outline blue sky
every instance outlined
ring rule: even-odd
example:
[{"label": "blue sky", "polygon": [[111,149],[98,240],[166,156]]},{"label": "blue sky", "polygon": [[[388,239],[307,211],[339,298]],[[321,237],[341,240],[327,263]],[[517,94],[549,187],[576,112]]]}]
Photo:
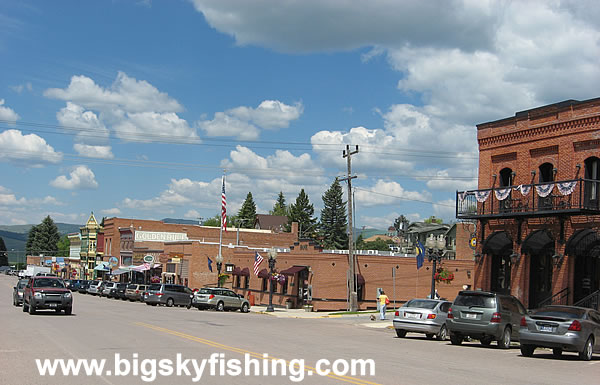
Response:
[{"label": "blue sky", "polygon": [[0,224],[38,223],[47,215],[60,222],[83,223],[91,210],[97,215],[151,219],[212,217],[220,211],[220,177],[227,170],[228,211],[236,213],[250,190],[261,213],[267,213],[280,190],[291,204],[303,187],[320,215],[323,191],[347,169],[341,152],[347,144],[361,147],[353,161],[357,226],[386,228],[402,213],[414,221],[434,215],[453,220],[455,191],[477,187],[476,124],[513,115],[517,111],[563,100],[597,98],[600,81],[600,8],[592,1],[388,1],[314,0],[294,1],[240,0],[114,1],[0,2]]}]

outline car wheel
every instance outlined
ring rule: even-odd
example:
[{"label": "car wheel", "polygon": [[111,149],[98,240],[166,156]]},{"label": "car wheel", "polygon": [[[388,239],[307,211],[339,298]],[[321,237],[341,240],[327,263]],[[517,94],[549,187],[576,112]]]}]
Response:
[{"label": "car wheel", "polygon": [[589,361],[592,359],[593,349],[593,338],[591,335],[587,340],[582,351],[578,354],[580,359],[585,361]]},{"label": "car wheel", "polygon": [[523,344],[522,343],[520,347],[521,353],[524,357],[532,357],[535,349],[535,346],[531,345]]},{"label": "car wheel", "polygon": [[447,329],[445,325],[442,325],[442,326],[436,336],[437,340],[442,341],[446,340],[447,336]]},{"label": "car wheel", "polygon": [[166,304],[167,307],[172,307],[174,304],[174,300],[172,298],[168,298]]},{"label": "car wheel", "polygon": [[72,313],[72,307],[69,307],[64,309],[65,315],[71,315]]},{"label": "car wheel", "polygon": [[34,307],[31,303],[29,306],[29,314],[31,315],[35,315],[36,311],[35,306]]},{"label": "car wheel", "polygon": [[451,344],[454,345],[461,345],[463,341],[463,337],[459,335],[455,335],[451,334],[450,336]]},{"label": "car wheel", "polygon": [[241,308],[241,312],[243,313],[247,313],[249,310],[248,304],[246,303],[244,303]]},{"label": "car wheel", "polygon": [[489,346],[491,343],[493,339],[492,337],[484,337],[480,339],[480,341],[481,345],[485,346]]},{"label": "car wheel", "polygon": [[219,302],[217,305],[217,306],[216,310],[219,311],[224,311],[224,304],[223,302]]},{"label": "car wheel", "polygon": [[55,313],[57,313],[57,314],[61,312],[61,309],[57,309],[59,308],[55,309]]},{"label": "car wheel", "polygon": [[503,332],[501,339],[501,340],[498,341],[498,348],[503,349],[508,349],[510,348],[511,336],[511,329],[508,327],[506,327]]},{"label": "car wheel", "polygon": [[552,350],[554,358],[560,358],[562,355],[562,348],[553,348]]},{"label": "car wheel", "polygon": [[426,338],[430,340],[434,338],[434,334],[428,333],[426,333]]},{"label": "car wheel", "polygon": [[404,338],[406,335],[407,331],[405,330],[400,329],[396,329],[396,331],[397,337],[402,338]]},{"label": "car wheel", "polygon": [[153,304],[150,303],[145,303],[149,306]]}]

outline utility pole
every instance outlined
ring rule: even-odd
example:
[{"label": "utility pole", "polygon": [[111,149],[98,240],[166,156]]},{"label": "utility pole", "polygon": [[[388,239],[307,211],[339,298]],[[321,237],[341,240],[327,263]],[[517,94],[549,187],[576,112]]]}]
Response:
[{"label": "utility pole", "polygon": [[354,242],[353,237],[353,214],[352,191],[351,180],[357,177],[351,175],[351,155],[358,153],[359,149],[357,144],[354,151],[350,151],[350,145],[346,145],[346,150],[343,151],[343,157],[347,159],[347,177],[339,180],[347,181],[348,185],[348,204],[349,236],[349,241],[348,245],[349,249],[349,263],[350,271],[348,284],[350,292],[349,310],[353,312],[358,310],[355,266],[355,262],[353,246]]}]

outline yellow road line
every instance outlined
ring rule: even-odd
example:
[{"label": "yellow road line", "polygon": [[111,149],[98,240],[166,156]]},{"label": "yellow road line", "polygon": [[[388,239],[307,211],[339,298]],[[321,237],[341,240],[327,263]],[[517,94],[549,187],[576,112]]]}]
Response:
[{"label": "yellow road line", "polygon": [[[162,327],[141,322],[135,322],[134,325],[140,326],[186,339],[224,350],[242,354],[247,354],[255,358],[264,359],[263,354],[250,351],[226,345],[213,341],[168,329]],[[349,383],[360,385],[379,385],[379,384],[353,377],[330,374],[327,377]],[[305,371],[316,373],[316,368],[308,366],[305,366]],[[273,357],[269,355],[269,360],[282,360],[290,365],[290,361]]]}]

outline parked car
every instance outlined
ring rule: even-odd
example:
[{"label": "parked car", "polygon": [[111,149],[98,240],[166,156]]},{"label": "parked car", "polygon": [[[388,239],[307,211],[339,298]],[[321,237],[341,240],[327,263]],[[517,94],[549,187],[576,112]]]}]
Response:
[{"label": "parked car", "polygon": [[25,287],[23,297],[23,311],[27,312],[31,315],[35,314],[38,309],[52,309],[59,313],[62,309],[69,316],[72,312],[72,305],[73,301],[71,292],[65,286],[62,280],[56,277],[49,277],[37,276],[30,279]]},{"label": "parked car", "polygon": [[149,285],[141,284],[129,284],[126,289],[125,294],[126,298],[133,302],[134,301],[143,301],[143,293],[147,290],[148,286]]},{"label": "parked car", "polygon": [[521,318],[519,335],[520,333],[521,352],[523,356],[528,357],[532,356],[537,347],[552,348],[554,357],[560,357],[563,351],[578,352],[581,360],[590,361],[594,352],[600,353],[600,313],[592,309],[570,306],[548,306],[533,310]]},{"label": "parked car", "polygon": [[193,295],[192,290],[185,286],[172,284],[151,284],[144,294],[144,301],[149,305],[165,304],[168,307],[175,305],[190,307]]},{"label": "parked car", "polygon": [[101,293],[102,289],[102,282],[97,280],[95,280],[90,282],[88,287],[87,289],[87,293],[90,294],[94,295],[98,295]]},{"label": "parked car", "polygon": [[23,301],[23,297],[24,289],[28,281],[28,279],[20,279],[15,287],[13,287],[13,304],[14,306],[18,306],[22,305]]},{"label": "parked car", "polygon": [[80,287],[81,281],[83,280],[76,279],[72,279],[71,281],[70,279],[70,284],[68,288],[73,292],[74,291],[78,291]]},{"label": "parked car", "polygon": [[108,297],[116,299],[120,299],[124,300],[126,299],[125,295],[125,291],[127,287],[128,283],[116,283],[110,290]]},{"label": "parked car", "polygon": [[104,282],[102,288],[102,290],[100,294],[102,296],[109,297],[111,289],[116,288],[117,283],[115,282]]},{"label": "parked car", "polygon": [[81,280],[79,284],[79,287],[78,292],[83,294],[87,294],[88,292],[88,290],[92,281],[86,280]]},{"label": "parked car", "polygon": [[242,296],[229,289],[221,288],[202,288],[193,295],[192,305],[200,310],[205,309],[212,308],[222,312],[227,309],[238,310],[245,313],[249,311],[250,305],[248,301]]},{"label": "parked car", "polygon": [[396,331],[397,336],[401,338],[405,337],[407,332],[424,333],[429,340],[435,336],[438,340],[445,340],[447,337],[447,328],[445,323],[449,309],[452,303],[444,300],[428,299],[412,299],[404,304],[395,314],[393,325]]},{"label": "parked car", "polygon": [[512,340],[518,341],[521,318],[528,312],[518,299],[512,296],[482,291],[460,291],[448,312],[446,323],[452,344],[460,345],[466,336],[477,339],[485,346],[489,345],[495,340],[499,348],[508,349]]}]

